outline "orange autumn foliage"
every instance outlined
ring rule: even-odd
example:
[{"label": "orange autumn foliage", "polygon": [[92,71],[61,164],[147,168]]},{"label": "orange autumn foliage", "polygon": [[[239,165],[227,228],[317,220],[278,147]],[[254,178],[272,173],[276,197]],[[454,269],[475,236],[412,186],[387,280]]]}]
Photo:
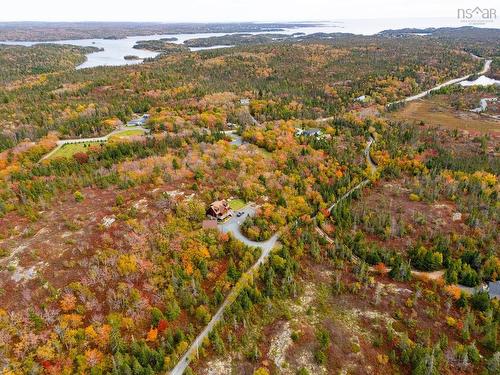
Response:
[{"label": "orange autumn foliage", "polygon": [[326,218],[330,217],[331,213],[328,209],[324,208],[326,209],[322,209],[320,210],[324,217]]},{"label": "orange autumn foliage", "polygon": [[95,349],[90,349],[85,351],[85,357],[87,364],[89,367],[93,367],[97,365],[102,361],[103,357],[103,355],[99,350]]},{"label": "orange autumn foliage", "polygon": [[94,340],[94,341],[98,346],[102,348],[106,347],[109,343],[109,339],[111,331],[111,326],[107,324],[104,324],[104,325],[100,327],[96,330],[97,334],[97,336]]},{"label": "orange autumn foliage", "polygon": [[185,269],[187,275],[192,275],[193,271],[193,267],[192,263],[188,260],[183,261],[183,262]]},{"label": "orange autumn foliage", "polygon": [[387,268],[384,263],[380,262],[374,268],[377,273],[381,275],[383,275],[387,273]]},{"label": "orange autumn foliage", "polygon": [[66,312],[70,311],[75,309],[76,305],[76,298],[73,294],[67,293],[62,298],[60,302],[61,309]]},{"label": "orange autumn foliage", "polygon": [[229,235],[226,233],[220,233],[219,235],[219,239],[221,242],[225,242],[229,241]]},{"label": "orange autumn foliage", "polygon": [[446,293],[454,299],[457,300],[459,299],[461,295],[461,291],[459,287],[454,285],[448,285],[444,287]]},{"label": "orange autumn foliage", "polygon": [[154,328],[151,328],[148,333],[147,336],[146,341],[151,342],[152,342],[156,341],[158,334],[158,329]]},{"label": "orange autumn foliage", "polygon": [[65,314],[60,317],[60,321],[62,326],[70,327],[73,328],[77,328],[81,326],[83,322],[83,319],[81,315],[76,314],[72,313],[74,314]]}]

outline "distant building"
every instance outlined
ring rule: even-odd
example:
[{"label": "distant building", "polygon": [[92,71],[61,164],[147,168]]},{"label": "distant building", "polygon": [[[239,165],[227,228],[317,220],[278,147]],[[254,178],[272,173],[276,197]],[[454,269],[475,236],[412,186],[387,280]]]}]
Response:
[{"label": "distant building", "polygon": [[300,136],[313,137],[313,136],[318,137],[322,135],[322,131],[319,129],[314,128],[310,129],[300,129],[300,128],[296,130],[295,134],[296,136]]},{"label": "distant building", "polygon": [[242,98],[240,101],[241,106],[242,105],[246,105],[247,107],[250,103],[250,99],[246,98]]},{"label": "distant building", "polygon": [[500,281],[495,281],[497,282],[489,282],[488,285],[488,292],[491,299],[495,298],[500,299]]},{"label": "distant building", "polygon": [[366,96],[364,95],[362,95],[358,97],[354,100],[361,102],[364,102],[366,100]]},{"label": "distant building", "polygon": [[145,114],[140,117],[130,120],[127,124],[127,126],[141,126],[145,125],[148,120],[149,120],[150,116],[149,114]]},{"label": "distant building", "polygon": [[217,220],[224,220],[229,217],[233,216],[233,212],[229,206],[228,202],[225,200],[219,200],[221,201],[216,201],[212,203],[207,211],[207,215]]}]

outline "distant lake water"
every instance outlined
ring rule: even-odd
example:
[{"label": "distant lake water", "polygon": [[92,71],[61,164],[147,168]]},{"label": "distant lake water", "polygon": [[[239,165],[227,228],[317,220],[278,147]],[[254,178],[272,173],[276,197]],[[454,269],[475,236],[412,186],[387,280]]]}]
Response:
[{"label": "distant lake water", "polygon": [[[104,49],[87,55],[87,61],[77,67],[77,69],[89,68],[99,66],[116,66],[142,63],[142,59],[158,56],[157,52],[136,49],[132,48],[139,40],[158,40],[164,38],[178,38],[174,43],[180,44],[189,39],[212,37],[239,33],[195,33],[191,34],[172,34],[141,36],[132,36],[122,39],[88,39],[52,41],[45,43],[62,44],[69,44],[79,46],[91,46]],[[255,32],[251,34],[278,33],[285,34],[302,33],[307,35],[315,33],[349,33],[367,35],[372,35],[387,29],[440,27],[459,27],[464,25],[454,18],[416,18],[412,19],[384,19],[345,20],[311,23],[311,27],[288,28],[278,32]],[[0,41],[1,44],[32,46],[41,42],[30,42]],[[216,46],[205,48],[192,48],[193,51],[227,47],[232,46]],[[141,60],[124,60],[127,55],[137,56]],[[498,27],[498,24],[489,24],[488,27]]]}]

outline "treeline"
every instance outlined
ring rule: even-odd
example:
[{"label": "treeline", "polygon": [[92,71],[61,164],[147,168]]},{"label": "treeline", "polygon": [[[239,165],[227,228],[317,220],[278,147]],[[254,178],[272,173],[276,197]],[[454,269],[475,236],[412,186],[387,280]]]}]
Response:
[{"label": "treeline", "polygon": [[23,78],[36,75],[56,72],[66,70],[71,70],[86,60],[86,54],[98,51],[96,47],[80,47],[68,45],[42,44],[34,45],[29,47],[10,45],[4,45],[0,44],[0,83],[5,84]]},{"label": "treeline", "polygon": [[[143,112],[155,107],[175,109],[181,103],[200,101],[206,95],[230,91],[241,97],[249,95],[256,102],[251,105],[252,113],[260,120],[303,118],[314,118],[342,113],[353,105],[355,97],[368,94],[376,103],[383,105],[435,85],[439,82],[475,71],[480,64],[465,53],[455,53],[445,46],[432,40],[422,39],[405,40],[377,37],[361,37],[346,35],[334,39],[312,38],[292,43],[276,43],[207,51],[161,58],[157,61],[133,67],[100,67],[41,77],[37,76],[33,83],[16,86],[14,90],[0,91],[0,122],[9,123],[13,133],[5,131],[0,142],[6,147],[17,142],[25,136],[34,139],[51,130],[58,130],[66,134],[87,135],[100,133],[98,123],[112,117],[117,117],[124,121],[133,112]],[[30,48],[48,55],[59,64],[68,62],[67,50],[84,52],[76,47],[56,46],[35,46]],[[19,65],[4,61],[6,70]],[[25,47],[6,47],[20,50]],[[64,50],[65,56],[58,57]]]}]

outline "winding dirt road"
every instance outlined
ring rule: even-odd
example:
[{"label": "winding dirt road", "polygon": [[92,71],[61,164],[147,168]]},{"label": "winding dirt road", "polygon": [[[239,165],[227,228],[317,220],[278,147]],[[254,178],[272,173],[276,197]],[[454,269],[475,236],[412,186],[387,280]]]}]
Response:
[{"label": "winding dirt road", "polygon": [[[413,101],[422,98],[426,96],[433,91],[438,90],[444,87],[458,83],[466,80],[474,74],[470,74],[465,76],[447,81],[432,88],[410,97],[387,104],[390,106],[396,104]],[[482,75],[489,71],[491,66],[492,60],[485,60],[484,66],[482,70],[475,74]]]},{"label": "winding dirt road", "polygon": [[[225,311],[237,297],[240,291],[236,286],[229,294],[212,318],[208,324],[196,338],[174,368],[170,371],[170,375],[182,375],[193,358],[197,355],[198,351],[204,340],[222,318]],[[219,230],[225,233],[231,233],[243,242],[251,246],[261,248],[262,254],[254,265],[247,271],[243,274],[242,279],[246,277],[251,277],[260,266],[269,256],[272,250],[279,238],[279,233],[277,233],[270,239],[261,243],[250,241],[243,236],[239,229],[240,222],[234,217],[227,223],[219,226]],[[391,103],[388,105],[416,100],[426,96],[431,92],[450,85],[460,82],[469,78],[472,74],[448,81],[418,94],[396,102]],[[370,179],[365,179],[342,196],[328,208],[329,212],[333,209],[341,202],[350,196],[355,191],[360,189],[370,183]],[[376,172],[377,168],[370,155],[370,148],[375,141],[371,136],[364,151],[366,162],[372,172]],[[489,71],[492,60],[486,60],[483,69],[476,74],[480,75]],[[316,231],[329,242],[334,242],[328,235],[317,226]],[[246,214],[250,215],[255,214],[255,209],[246,208]],[[316,119],[317,122],[325,122],[334,118],[332,117]],[[434,273],[439,277],[442,273]],[[254,118],[253,121],[258,124]],[[428,274],[420,272],[419,274]]]}]

